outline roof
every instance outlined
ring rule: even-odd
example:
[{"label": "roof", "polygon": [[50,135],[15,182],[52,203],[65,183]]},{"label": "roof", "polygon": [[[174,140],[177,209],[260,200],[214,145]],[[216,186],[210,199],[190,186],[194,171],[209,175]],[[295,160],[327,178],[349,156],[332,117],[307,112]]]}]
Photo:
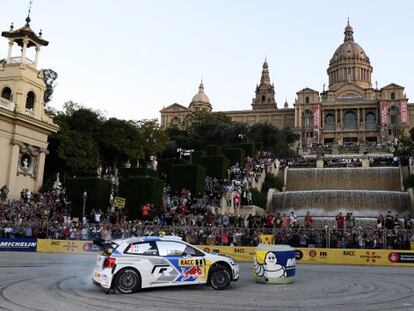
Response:
[{"label": "roof", "polygon": [[41,32],[39,32],[39,35],[35,34],[33,30],[30,27],[30,17],[26,18],[26,22],[25,26],[22,27],[15,30],[14,31],[13,25],[11,26],[9,31],[5,31],[1,33],[2,36],[7,38],[12,39],[20,46],[23,47],[23,38],[29,38],[29,43],[28,41],[27,47],[37,46],[36,45],[46,46],[50,43],[42,38],[41,37]]},{"label": "roof", "polygon": [[171,105],[164,108],[160,110],[160,112],[173,111],[186,111],[190,110],[186,107],[177,103],[175,103]]}]

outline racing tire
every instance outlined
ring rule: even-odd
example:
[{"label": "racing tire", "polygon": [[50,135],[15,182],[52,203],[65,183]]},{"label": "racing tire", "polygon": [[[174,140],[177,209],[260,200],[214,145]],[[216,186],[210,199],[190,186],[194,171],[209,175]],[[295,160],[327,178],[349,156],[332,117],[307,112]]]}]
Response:
[{"label": "racing tire", "polygon": [[117,273],[114,280],[114,288],[119,292],[123,294],[128,294],[136,292],[141,286],[141,277],[139,273],[134,269],[129,268],[125,268]]},{"label": "racing tire", "polygon": [[214,268],[210,271],[209,280],[209,285],[215,290],[222,290],[227,289],[230,285],[232,280],[231,275],[231,274],[227,268],[220,266]]}]

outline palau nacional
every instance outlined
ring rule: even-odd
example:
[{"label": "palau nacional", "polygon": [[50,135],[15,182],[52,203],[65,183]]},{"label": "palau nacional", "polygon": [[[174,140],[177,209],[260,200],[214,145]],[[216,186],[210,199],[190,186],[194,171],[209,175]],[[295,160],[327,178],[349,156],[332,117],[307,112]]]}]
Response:
[{"label": "palau nacional", "polygon": [[[306,87],[296,93],[294,108],[289,108],[287,101],[283,107],[278,107],[275,98],[275,88],[270,79],[268,64],[266,59],[263,66],[260,82],[256,87],[251,110],[229,111],[222,111],[234,121],[251,125],[260,122],[268,122],[280,128],[287,127],[295,131],[300,137],[297,146],[301,148],[315,144],[320,144],[338,149],[345,145],[355,145],[363,152],[371,145],[385,144],[394,141],[402,132],[406,132],[414,126],[414,104],[409,104],[404,87],[394,83],[379,88],[376,82],[373,86],[372,79],[373,67],[368,56],[360,45],[355,42],[353,29],[348,21],[344,33],[344,40],[334,52],[327,69],[330,84],[320,92]],[[194,111],[212,112],[212,106],[209,99],[204,90],[203,81],[199,87],[199,91],[192,99],[188,107],[175,103],[161,110],[161,123],[162,127],[178,126],[182,123],[185,116]]]}]

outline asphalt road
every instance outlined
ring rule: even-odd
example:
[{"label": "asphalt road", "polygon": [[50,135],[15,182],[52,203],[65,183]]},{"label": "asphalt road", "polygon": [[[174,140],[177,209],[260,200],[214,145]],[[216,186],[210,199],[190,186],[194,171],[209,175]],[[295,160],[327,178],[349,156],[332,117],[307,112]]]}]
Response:
[{"label": "asphalt road", "polygon": [[134,310],[252,310],[355,310],[414,310],[414,268],[404,268],[320,265],[297,265],[297,277],[295,283],[287,285],[269,285],[257,284],[253,281],[250,264],[241,264],[241,279],[233,284],[230,289],[223,291],[215,291],[206,286],[188,286],[145,290],[131,295],[111,294],[107,295],[91,283],[91,275],[95,262],[95,255],[72,255],[36,253],[0,252],[0,310],[34,310],[38,311],[51,310],[117,310],[121,311]]}]

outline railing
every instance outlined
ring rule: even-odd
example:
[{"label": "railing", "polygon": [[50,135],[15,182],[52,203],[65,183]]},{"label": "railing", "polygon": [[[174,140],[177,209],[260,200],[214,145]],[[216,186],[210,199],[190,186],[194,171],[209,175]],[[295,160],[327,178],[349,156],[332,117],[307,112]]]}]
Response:
[{"label": "railing", "polygon": [[25,109],[25,113],[27,116],[34,117],[35,117],[35,111],[34,113],[33,109],[29,109],[27,108]]},{"label": "railing", "polygon": [[33,67],[35,66],[35,62],[28,58],[27,57],[23,58],[19,56],[15,57],[10,57],[7,62],[7,63],[12,64],[25,64],[29,65]]},{"label": "railing", "polygon": [[12,102],[4,98],[1,98],[0,96],[0,107],[6,109],[10,111],[14,111],[15,107],[15,103]]},{"label": "railing", "polygon": [[288,244],[294,247],[352,248],[371,249],[410,249],[410,241],[414,236],[414,229],[378,229],[374,226],[365,228],[357,227],[347,227],[339,229],[334,227],[312,227],[290,228],[256,227],[230,227],[211,225],[202,226],[186,225],[179,226],[155,225],[143,225],[130,223],[116,224],[101,223],[96,225],[92,223],[83,225],[76,223],[69,224],[49,223],[33,223],[29,224],[0,224],[0,237],[25,237],[26,228],[30,227],[31,236],[55,239],[88,240],[96,238],[102,238],[106,240],[111,240],[139,236],[176,235],[193,244],[216,245],[257,246],[260,241],[260,234],[273,235],[274,244]]}]

